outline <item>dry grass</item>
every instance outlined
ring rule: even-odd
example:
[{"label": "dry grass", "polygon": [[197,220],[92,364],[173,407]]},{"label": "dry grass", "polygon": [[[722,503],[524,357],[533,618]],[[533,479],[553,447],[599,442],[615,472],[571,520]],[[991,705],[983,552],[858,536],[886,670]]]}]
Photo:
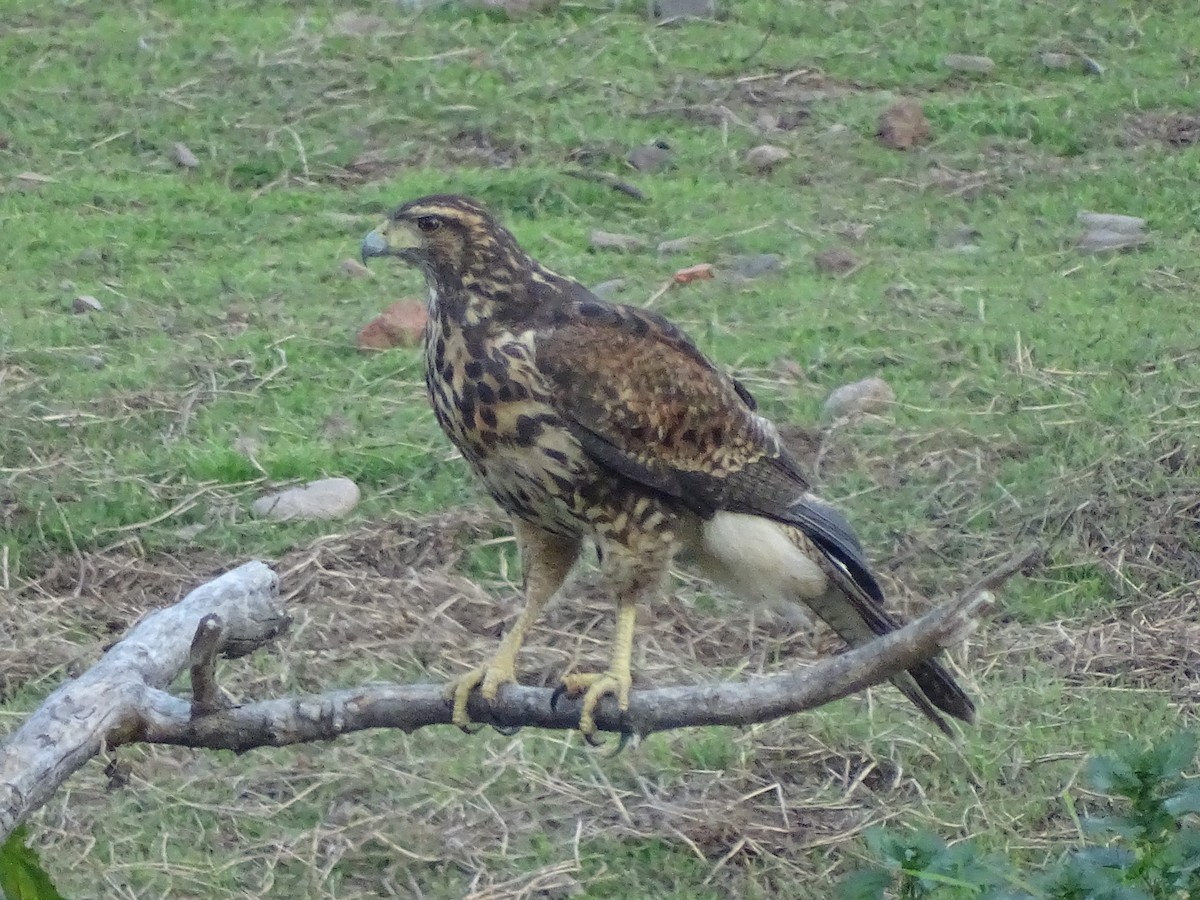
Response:
[{"label": "dry grass", "polygon": [[[140,880],[171,885],[172,896],[280,895],[356,897],[442,895],[448,883],[470,898],[564,897],[607,885],[618,894],[622,876],[596,849],[662,845],[694,858],[701,889],[754,893],[830,876],[822,848],[839,846],[872,825],[894,819],[938,821],[939,805],[926,797],[929,771],[950,768],[975,783],[979,769],[907,723],[854,751],[846,741],[776,723],[670,744],[689,763],[662,768],[658,739],[612,763],[575,749],[570,735],[472,739],[449,733],[436,742],[469,753],[464,774],[431,776],[428,743],[417,737],[357,736],[330,746],[234,758],[160,748],[124,750],[117,779],[86,771],[39,816],[37,834],[69,886],[75,869],[62,861],[94,844],[84,836],[99,828],[115,861],[135,851],[105,817],[169,803],[198,833],[179,823],[163,839],[160,859],[137,862]],[[443,679],[484,657],[518,608],[516,585],[500,579],[483,586],[459,574],[466,552],[507,540],[491,511],[461,510],[423,519],[405,518],[323,538],[274,562],[298,623],[263,660],[224,664],[222,680],[237,695],[261,697],[386,677]],[[986,630],[955,656],[973,684],[994,684],[1023,669],[1050,671],[1066,692],[1083,696],[1095,688],[1165,694],[1182,707],[1196,700],[1195,597],[1145,604],[1099,621],[1009,624]],[[119,548],[66,559],[13,595],[17,631],[6,634],[7,692],[33,691],[94,660],[104,644],[148,610],[223,568],[214,555],[138,557]],[[801,666],[837,646],[831,638],[792,633],[768,613],[708,601],[687,581],[641,617],[638,680],[660,684]],[[596,590],[586,566],[532,637],[523,660],[527,678],[548,681],[568,666],[602,661],[611,622],[611,603]],[[170,844],[205,841],[224,859],[216,875],[173,863]],[[1051,814],[1020,840],[1027,849],[1053,846],[1066,835],[1067,822]],[[901,703],[889,692],[875,692],[865,711],[872,720],[881,702],[892,722]],[[308,807],[318,818],[302,828],[280,826]],[[894,592],[913,612],[922,602],[893,582]],[[978,804],[962,814],[1004,824]],[[387,802],[402,804],[381,810],[378,782],[388,782]],[[109,890],[119,894],[119,866],[107,875]],[[544,839],[560,848],[548,854],[530,850]],[[239,887],[222,889],[222,872]]]}]

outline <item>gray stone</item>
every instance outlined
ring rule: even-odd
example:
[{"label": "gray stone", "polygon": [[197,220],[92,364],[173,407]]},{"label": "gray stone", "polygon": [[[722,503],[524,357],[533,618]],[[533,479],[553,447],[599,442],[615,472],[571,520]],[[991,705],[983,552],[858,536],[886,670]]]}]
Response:
[{"label": "gray stone", "polygon": [[721,271],[734,280],[751,280],[777,273],[782,269],[782,259],[780,255],[768,253],[736,256]]},{"label": "gray stone", "polygon": [[1147,244],[1150,239],[1148,235],[1141,233],[1132,233],[1099,229],[1093,229],[1086,232],[1079,241],[1079,249],[1087,253],[1099,253],[1134,248]]},{"label": "gray stone", "polygon": [[694,236],[681,237],[681,238],[666,240],[659,243],[656,248],[658,255],[663,256],[676,255],[682,253],[689,252],[697,247],[701,243],[700,239]]},{"label": "gray stone", "polygon": [[943,64],[951,70],[958,71],[985,74],[992,72],[996,65],[991,58],[985,56],[958,54],[948,54],[943,59]]},{"label": "gray stone", "polygon": [[653,21],[659,24],[675,23],[690,19],[712,19],[716,17],[716,0],[648,0],[647,7],[648,16]]},{"label": "gray stone", "polygon": [[842,386],[831,392],[823,407],[823,417],[827,420],[836,420],[858,415],[882,412],[892,405],[896,398],[893,389],[880,377],[872,377],[860,381]]},{"label": "gray stone", "polygon": [[615,250],[625,252],[630,252],[642,249],[646,245],[643,240],[635,236],[608,232],[600,230],[593,230],[589,236],[589,241],[593,249]]},{"label": "gray stone", "polygon": [[787,150],[777,146],[764,144],[755,147],[748,151],[745,158],[746,167],[755,173],[764,174],[769,173],[780,163],[790,158],[792,154]]},{"label": "gray stone", "polygon": [[305,519],[326,519],[343,517],[357,505],[361,497],[360,490],[352,480],[341,477],[333,477],[310,482],[302,487],[293,488],[267,495],[255,501],[252,508],[255,515],[282,521]]},{"label": "gray stone", "polygon": [[1087,228],[1129,234],[1142,233],[1147,225],[1145,219],[1128,215],[1099,213],[1088,211],[1082,211],[1077,214],[1076,221]]},{"label": "gray stone", "polygon": [[638,171],[649,174],[657,174],[670,167],[672,159],[672,151],[666,142],[661,140],[652,143],[638,146],[631,150],[627,157],[629,164]]},{"label": "gray stone", "polygon": [[173,145],[172,152],[173,158],[178,165],[182,167],[191,169],[199,167],[200,163],[198,159],[192,151],[184,143],[178,142]]}]

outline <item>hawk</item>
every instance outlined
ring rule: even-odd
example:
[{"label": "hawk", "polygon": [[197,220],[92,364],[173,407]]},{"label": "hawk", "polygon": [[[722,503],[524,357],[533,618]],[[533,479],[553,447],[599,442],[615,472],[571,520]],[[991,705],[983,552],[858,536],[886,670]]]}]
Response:
[{"label": "hawk", "polygon": [[[480,203],[461,196],[433,195],[407,202],[362,241],[362,258],[393,256],[419,269],[427,282],[429,319],[424,338],[425,380],[436,419],[491,495],[512,519],[522,563],[525,605],[490,662],[452,682],[453,722],[468,727],[467,699],[476,688],[492,703],[502,685],[514,681],[517,652],[543,606],[561,586],[588,538],[597,548],[602,578],[618,606],[611,663],[605,672],[568,674],[556,693],[582,698],[579,729],[593,742],[597,701],[614,694],[621,711],[628,709],[636,605],[659,591],[674,560],[681,560],[751,602],[805,603],[847,643],[856,647],[897,628],[858,540],[843,515],[813,495],[805,475],[747,389],[711,362],[685,334],[661,316],[634,307],[603,302],[582,285],[534,261]],[[892,679],[901,692],[944,732],[952,733],[943,714],[971,722],[975,705],[943,666],[931,658]]]}]

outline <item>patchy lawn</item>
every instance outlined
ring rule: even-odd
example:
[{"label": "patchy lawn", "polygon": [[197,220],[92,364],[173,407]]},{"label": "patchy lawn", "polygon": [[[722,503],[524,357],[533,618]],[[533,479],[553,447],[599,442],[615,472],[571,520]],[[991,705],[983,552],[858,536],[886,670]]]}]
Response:
[{"label": "patchy lawn", "polygon": [[[129,782],[111,785],[97,759],[30,822],[44,860],[67,897],[282,897],[829,896],[832,883],[861,863],[863,829],[880,822],[967,837],[1036,861],[1078,839],[1069,804],[1082,758],[1127,736],[1154,737],[1194,720],[1200,542],[1200,341],[1195,326],[1200,119],[1193,86],[1200,26],[1187,3],[1060,5],[999,0],[962,13],[908,0],[853,3],[741,3],[718,21],[655,28],[639,3],[576,5],[515,21],[449,4],[417,12],[392,4],[10,4],[0,36],[0,262],[0,589],[9,612],[0,628],[0,719],[5,730],[147,611],[250,556],[273,561],[298,622],[274,650],[221,666],[228,689],[255,698],[375,679],[445,679],[482,659],[518,609],[515,548],[437,428],[424,398],[418,349],[360,353],[355,331],[392,301],[421,291],[415,273],[384,265],[359,276],[341,266],[388,207],[433,190],[471,193],[489,202],[536,257],[591,284],[623,278],[622,302],[653,303],[748,383],[858,529],[897,609],[915,614],[1035,538],[1048,548],[1044,568],[1006,591],[1001,613],[953,656],[982,713],[958,745],[931,732],[889,688],[772,725],[658,735],[614,760],[588,750],[571,734],[364,733],[327,745],[243,755],[128,748]],[[672,596],[644,612],[635,666],[641,682],[661,684],[779,670],[837,649],[826,635],[793,634],[764,612],[741,608],[682,574]],[[521,666],[533,681],[603,655],[613,616],[585,570],[533,635]],[[354,478],[365,499],[343,523],[278,524],[252,518],[249,503],[272,487],[327,475]],[[821,426],[821,403],[836,386],[878,374],[899,398],[885,418]],[[1144,217],[1150,242],[1129,252],[1081,253],[1080,210]],[[930,134],[906,152],[875,137],[882,112],[901,97],[920,103]],[[625,160],[633,148],[662,141],[670,149],[660,172],[636,171]],[[777,254],[781,268],[746,281],[726,274],[757,254]],[[719,277],[662,290],[679,267],[712,262]],[[642,250],[593,250],[591,230],[635,236]],[[988,74],[947,68],[950,53],[990,56]],[[764,143],[788,151],[768,172],[746,161]],[[695,238],[681,253],[658,253],[660,241]],[[80,295],[101,308],[74,313]]]}]

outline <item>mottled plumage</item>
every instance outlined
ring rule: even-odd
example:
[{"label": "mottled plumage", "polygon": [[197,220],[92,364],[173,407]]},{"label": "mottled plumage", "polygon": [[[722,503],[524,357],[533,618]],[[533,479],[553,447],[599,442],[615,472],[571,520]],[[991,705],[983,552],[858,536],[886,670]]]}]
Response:
[{"label": "mottled plumage", "polygon": [[[559,588],[586,538],[594,540],[619,609],[612,667],[605,673],[567,676],[565,689],[585,695],[580,728],[591,736],[595,703],[609,692],[627,707],[635,603],[658,589],[676,555],[753,601],[807,604],[852,646],[898,627],[882,607],[883,596],[852,530],[840,514],[810,494],[808,482],[771,422],[757,413],[750,392],[718,368],[677,327],[650,311],[602,302],[580,284],[540,266],[479,203],[457,196],[430,196],[405,204],[363,242],[363,256],[395,255],[423,271],[428,285],[430,318],[425,337],[426,384],[438,421],[496,501],[513,516],[524,569],[527,605],[490,664],[455,682],[455,722],[466,725],[466,698],[477,685],[492,700],[501,684],[514,679],[514,660],[525,633],[546,600]],[[897,686],[940,728],[948,730],[941,712],[970,721],[974,706],[939,662],[931,659],[895,679]]]}]

